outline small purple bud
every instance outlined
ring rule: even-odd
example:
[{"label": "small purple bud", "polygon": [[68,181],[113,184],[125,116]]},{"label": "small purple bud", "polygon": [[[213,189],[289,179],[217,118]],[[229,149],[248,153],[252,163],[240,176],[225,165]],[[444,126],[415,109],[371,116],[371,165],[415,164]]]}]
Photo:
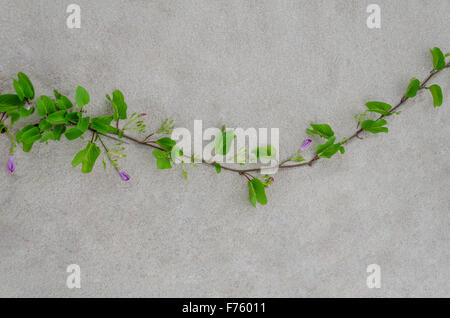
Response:
[{"label": "small purple bud", "polygon": [[118,173],[120,177],[123,181],[128,181],[130,180],[130,176],[124,171],[122,170],[118,170]]},{"label": "small purple bud", "polygon": [[275,178],[272,177],[268,178],[268,181],[271,183],[275,182],[274,181],[274,179]]},{"label": "small purple bud", "polygon": [[141,113],[140,116],[142,117],[147,116],[147,113]]},{"label": "small purple bud", "polygon": [[8,165],[7,163],[8,169],[12,174],[15,170],[15,160],[14,162],[15,157],[11,155],[10,157],[9,155],[8,161]]},{"label": "small purple bud", "polygon": [[310,145],[312,141],[311,139],[307,139],[305,140],[304,140],[300,148],[301,152],[302,151],[308,148]]}]

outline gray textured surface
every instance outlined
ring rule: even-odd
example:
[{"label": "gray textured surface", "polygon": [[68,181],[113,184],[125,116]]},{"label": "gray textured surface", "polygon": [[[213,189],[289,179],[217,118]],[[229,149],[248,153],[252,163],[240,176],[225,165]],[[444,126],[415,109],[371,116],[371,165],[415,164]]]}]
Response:
[{"label": "gray textured surface", "polygon": [[[313,168],[278,172],[266,207],[255,209],[248,204],[246,183],[237,176],[229,174],[216,175],[213,169],[192,168],[188,182],[183,180],[180,171],[157,171],[150,150],[130,146],[123,166],[132,176],[132,181],[124,185],[113,172],[105,173],[100,163],[91,175],[82,175],[70,166],[73,155],[84,145],[82,141],[37,146],[29,155],[18,151],[16,173],[11,176],[4,168],[0,169],[0,296],[346,296],[450,296],[449,163],[450,71],[435,78],[443,86],[445,103],[439,110],[433,109],[430,96],[424,93],[406,105],[403,115],[390,118],[390,134],[371,136],[348,145],[346,154],[320,163]],[[0,25],[0,92],[11,91],[10,78],[21,70],[29,74],[39,94],[49,94],[54,87],[73,97],[77,84],[87,87],[91,94],[91,113],[104,114],[108,109],[103,95],[118,87],[125,93],[130,110],[149,112],[151,125],[156,127],[165,116],[175,119],[177,126],[192,128],[194,119],[204,119],[204,126],[279,127],[282,159],[296,150],[310,121],[330,122],[339,136],[348,136],[355,129],[354,115],[362,110],[364,101],[375,99],[396,103],[413,75],[423,79],[431,67],[428,49],[436,45],[450,51],[450,1],[376,1],[382,7],[382,29],[373,31],[366,27],[366,1],[75,1],[82,7],[82,28],[74,31],[66,28],[66,6],[73,1],[1,1]],[[377,262],[382,268],[382,289],[366,288],[366,265]],[[81,265],[82,289],[70,291],[65,285],[67,264]],[[5,165],[10,142],[2,135],[0,145]]]}]

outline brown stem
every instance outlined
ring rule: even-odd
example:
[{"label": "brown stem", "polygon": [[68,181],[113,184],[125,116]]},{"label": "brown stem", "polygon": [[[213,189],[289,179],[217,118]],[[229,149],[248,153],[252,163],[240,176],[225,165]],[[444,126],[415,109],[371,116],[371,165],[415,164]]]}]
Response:
[{"label": "brown stem", "polygon": [[[290,162],[290,159],[282,160],[278,166],[279,169],[287,169],[308,166],[310,167],[321,158],[316,154],[311,160],[304,162],[290,165],[286,165],[286,163]],[[147,141],[153,134],[152,134],[148,136],[143,140],[140,140],[133,137],[127,135],[123,135],[123,139],[124,138],[139,144],[164,151],[166,151],[157,145],[155,145],[153,141]],[[262,168],[241,169],[237,169],[231,168],[225,166],[221,166],[222,169],[225,170],[243,175],[250,180],[248,176],[248,172],[260,172]],[[422,81],[419,90],[425,89],[425,85],[437,74],[443,70],[432,70],[426,79]],[[355,133],[341,143],[346,144],[347,143],[355,138],[362,139],[359,134],[363,132],[363,128],[358,128]],[[389,111],[389,113],[393,113],[410,98],[403,96],[398,104]],[[201,163],[207,165],[215,168],[215,162],[208,162],[203,159]],[[380,115],[377,120],[385,117],[385,115]],[[450,63],[448,63],[445,68],[450,68]],[[112,136],[104,135],[110,137]]]},{"label": "brown stem", "polygon": [[[310,166],[310,167],[321,158],[317,154],[310,160],[305,162],[289,165],[285,165],[292,160],[287,159],[280,162],[278,166],[279,169],[287,169],[299,167]],[[123,138],[141,145],[164,151],[166,150],[153,142],[148,140],[153,134],[153,133],[141,140],[128,135],[123,134]],[[222,169],[242,175],[249,181],[254,177],[249,174],[251,172],[261,172],[262,167],[247,169],[236,169],[224,166],[221,166]],[[422,81],[419,90],[426,89],[425,85],[437,74],[443,70],[432,70],[426,79]],[[115,137],[119,134],[102,134],[90,128],[88,129],[93,132],[91,142],[93,142],[96,134],[97,134],[119,141],[123,141]],[[363,139],[358,135],[364,131],[360,128],[352,135],[340,143],[344,145],[355,138]],[[389,111],[390,113],[394,113],[398,108],[406,102],[410,98],[403,96],[398,104]],[[202,160],[202,164],[215,167],[215,162],[209,162]],[[0,123],[5,117],[5,112],[3,112],[1,116]],[[450,68],[450,63],[447,63],[444,69]],[[384,118],[386,115],[380,115],[378,119]],[[103,141],[100,138],[100,140],[103,145]],[[117,122],[117,128],[118,126],[118,120]]]},{"label": "brown stem", "polygon": [[248,181],[251,181],[250,175],[248,173],[244,172],[240,172],[239,174],[244,176]]},{"label": "brown stem", "polygon": [[[280,164],[278,168],[290,168],[306,166],[312,166],[312,163],[320,159],[321,158],[316,155],[314,158],[307,162],[291,165],[283,165],[290,160],[286,160],[281,163]],[[419,90],[425,89],[425,85],[437,74],[443,70],[432,70],[426,79],[422,81],[421,85]],[[342,144],[345,144],[355,138],[362,139],[359,135],[364,130],[360,127],[354,134],[347,139],[342,142]],[[398,108],[406,102],[409,98],[405,96],[403,96],[398,104],[389,111],[390,113],[394,113]],[[381,119],[385,117],[385,115],[380,115],[378,119]],[[448,63],[444,69],[450,67],[450,63]]]},{"label": "brown stem", "polygon": [[148,139],[152,137],[155,133],[151,133],[145,137],[143,141],[145,142],[149,140]]}]

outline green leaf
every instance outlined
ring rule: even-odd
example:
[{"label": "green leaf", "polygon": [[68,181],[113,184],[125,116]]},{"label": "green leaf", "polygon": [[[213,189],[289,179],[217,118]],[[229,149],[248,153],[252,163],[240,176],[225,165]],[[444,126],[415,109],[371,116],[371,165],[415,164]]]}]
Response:
[{"label": "green leaf", "polygon": [[42,96],[36,100],[36,104],[38,111],[38,115],[40,116],[44,116],[48,114],[50,114],[56,111],[56,104],[54,100],[47,96],[44,95]]},{"label": "green leaf", "polygon": [[113,107],[113,120],[116,121],[119,119],[118,112],[118,108],[116,104],[114,103],[109,94],[106,94],[106,98],[111,102],[111,106]]},{"label": "green leaf", "polygon": [[251,204],[256,208],[256,193],[252,182],[250,181],[248,181],[249,195],[249,199]]},{"label": "green leaf", "polygon": [[323,144],[319,144],[316,148],[316,154],[318,154],[318,155],[326,149],[332,145],[333,145],[336,138],[335,136],[334,136],[329,139],[328,140],[328,141]]},{"label": "green leaf", "polygon": [[69,122],[66,118],[67,111],[63,110],[60,110],[49,115],[46,119],[49,123],[54,124],[69,124]]},{"label": "green leaf", "polygon": [[24,152],[30,152],[34,143],[35,142],[31,143],[25,143],[24,141],[23,146],[23,148],[22,148]]},{"label": "green leaf", "polygon": [[13,111],[8,111],[7,114],[10,118],[11,120],[11,125],[12,125],[19,120],[21,116],[20,117],[20,112],[17,110],[11,110]]},{"label": "green leaf", "polygon": [[217,137],[215,143],[215,151],[216,153],[221,155],[225,155],[230,151],[235,135],[234,131],[230,130],[226,132],[224,128],[219,135]]},{"label": "green leaf", "polygon": [[11,110],[15,110],[19,107],[24,105],[25,104],[25,100],[20,100],[19,96],[14,94],[3,94],[5,95],[0,95],[0,112],[6,112]]},{"label": "green leaf", "polygon": [[75,156],[72,161],[72,167],[75,167],[82,163],[83,159],[85,155],[86,151],[84,148],[83,150],[79,151]]},{"label": "green leaf", "polygon": [[33,126],[33,127],[29,129],[24,132],[21,138],[22,142],[26,143],[30,143],[39,140],[41,135],[40,136],[40,131],[38,127]]},{"label": "green leaf", "polygon": [[331,145],[325,149],[320,153],[319,157],[324,158],[330,158],[339,151],[341,150],[341,154],[343,147],[339,144],[335,144]]},{"label": "green leaf", "polygon": [[43,133],[41,139],[40,138],[40,143],[43,143],[48,141],[49,140],[54,140],[55,138],[54,133],[51,131],[47,131]]},{"label": "green leaf", "polygon": [[113,93],[113,99],[118,107],[118,113],[119,119],[127,119],[127,105],[124,100],[124,97],[121,91],[119,90],[115,90]]},{"label": "green leaf", "polygon": [[34,107],[30,107],[30,108],[28,111],[26,108],[22,107],[20,109],[19,107],[19,112],[21,117],[24,118],[25,118],[33,114],[35,110],[35,108]]},{"label": "green leaf", "polygon": [[434,47],[434,48],[430,50],[431,55],[432,53],[433,59],[434,70],[439,70],[443,69],[446,65],[445,60],[445,58],[442,52],[438,47]]},{"label": "green leaf", "polygon": [[173,150],[172,149],[176,144],[176,142],[170,138],[168,137],[164,137],[160,139],[155,142],[165,150],[169,152]]},{"label": "green leaf", "polygon": [[22,142],[23,144],[23,151],[25,152],[29,152],[32,148],[33,144],[41,138],[40,131],[38,127],[32,125],[28,125],[16,134],[16,139],[18,143]]},{"label": "green leaf", "polygon": [[16,92],[18,97],[20,100],[24,100],[25,96],[23,89],[21,85],[17,80],[13,79],[13,86]]},{"label": "green leaf", "polygon": [[412,78],[405,94],[406,97],[411,98],[415,97],[419,89],[421,84],[419,80],[417,78]]},{"label": "green leaf", "polygon": [[256,155],[257,159],[263,158],[270,159],[274,159],[276,155],[276,148],[270,145],[266,146],[263,146],[253,150],[252,153]]},{"label": "green leaf", "polygon": [[158,149],[154,149],[152,153],[155,158],[158,159],[168,158],[168,152],[162,151]]},{"label": "green leaf", "polygon": [[267,197],[266,197],[264,184],[259,179],[255,178],[251,180],[254,190],[256,194],[256,198],[257,202],[263,205],[267,204]]},{"label": "green leaf", "polygon": [[106,97],[111,103],[113,107],[114,111],[114,115],[113,118],[115,122],[119,119],[127,119],[127,105],[124,100],[124,96],[120,90],[115,90],[113,93],[113,98],[112,98],[108,95],[106,95]]},{"label": "green leaf", "polygon": [[90,102],[90,98],[89,94],[86,89],[80,86],[78,86],[76,90],[76,97],[75,97],[77,105],[80,107],[82,107],[86,105]]},{"label": "green leaf", "polygon": [[167,158],[160,158],[162,159],[157,159],[157,169],[171,169],[172,167],[169,159]]},{"label": "green leaf", "polygon": [[307,133],[311,134],[312,135],[319,135],[324,138],[328,139],[334,136],[334,132],[331,127],[327,124],[311,124],[311,127],[314,129],[306,129]]},{"label": "green leaf", "polygon": [[367,102],[366,105],[369,111],[377,113],[387,116],[393,115],[388,111],[393,107],[387,103],[375,101],[370,101],[372,102]]},{"label": "green leaf", "polygon": [[88,130],[90,121],[90,117],[83,117],[78,121],[77,128],[81,130],[83,133]]},{"label": "green leaf", "polygon": [[54,95],[56,100],[60,99],[63,95],[61,94],[56,90],[54,90]]},{"label": "green leaf", "polygon": [[36,99],[36,106],[38,110],[38,115],[40,116],[44,116],[48,113],[47,112],[45,104],[41,96],[41,98]]},{"label": "green leaf", "polygon": [[54,140],[59,141],[62,135],[66,130],[66,126],[64,125],[56,125],[53,130]]},{"label": "green leaf", "polygon": [[168,152],[162,151],[158,149],[156,149],[152,152],[153,156],[157,159],[157,168],[160,169],[168,169],[172,168],[170,161],[168,158],[169,154]]},{"label": "green leaf", "polygon": [[86,132],[89,127],[90,119],[90,117],[84,117],[79,120],[77,126],[71,128],[65,132],[65,135],[68,140],[74,140],[80,137]]},{"label": "green leaf", "polygon": [[80,112],[71,112],[66,115],[66,118],[69,122],[74,123],[78,123],[80,118],[82,117],[82,113]]},{"label": "green leaf", "polygon": [[18,143],[22,142],[22,135],[27,131],[35,127],[34,125],[28,125],[26,126],[16,133],[16,140]]},{"label": "green leaf", "polygon": [[432,94],[434,107],[438,107],[442,105],[443,101],[443,96],[441,88],[439,85],[433,85],[428,88]]},{"label": "green leaf", "polygon": [[386,120],[382,119],[379,119],[375,121],[373,120],[367,120],[362,123],[361,128],[366,131],[370,132],[374,134],[380,133],[382,132],[386,133],[388,132],[388,128],[386,127],[382,127],[387,124]]},{"label": "green leaf", "polygon": [[101,152],[100,149],[95,143],[89,142],[86,148],[77,153],[72,162],[72,166],[75,167],[79,165],[81,162],[82,166],[82,170],[81,168],[82,173],[89,173],[92,171],[96,161]]},{"label": "green leaf", "polygon": [[21,87],[25,97],[32,100],[34,97],[35,91],[34,93],[34,88],[31,82],[28,77],[24,73],[20,72],[18,74],[18,82]]},{"label": "green leaf", "polygon": [[69,140],[74,140],[78,138],[83,135],[83,132],[79,129],[77,127],[73,127],[71,128],[64,133],[65,137]]},{"label": "green leaf", "polygon": [[330,158],[340,150],[342,154],[343,152],[342,153],[343,146],[342,148],[341,143],[334,144],[336,138],[337,137],[333,136],[328,141],[323,144],[318,145],[316,149],[316,154],[321,158]]},{"label": "green leaf", "polygon": [[65,96],[62,96],[61,94],[60,98],[57,99],[57,105],[56,105],[58,109],[62,110],[66,110],[72,108],[73,106],[72,102]]},{"label": "green leaf", "polygon": [[221,165],[220,164],[216,162],[215,165],[216,170],[217,174],[220,174],[221,172]]},{"label": "green leaf", "polygon": [[103,116],[101,117],[96,117],[92,118],[92,121],[95,123],[106,125],[110,125],[111,121],[112,123],[113,117],[111,116]]},{"label": "green leaf", "polygon": [[91,126],[92,127],[90,128],[96,131],[103,134],[114,133],[118,132],[116,127],[112,127],[110,124],[114,117],[110,116],[104,116],[102,117],[98,117],[92,118]]}]

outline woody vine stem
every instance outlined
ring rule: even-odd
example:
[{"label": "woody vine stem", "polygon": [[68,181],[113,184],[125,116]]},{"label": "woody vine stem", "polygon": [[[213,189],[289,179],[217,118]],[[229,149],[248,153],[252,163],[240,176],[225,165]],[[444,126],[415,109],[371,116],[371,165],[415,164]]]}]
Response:
[{"label": "woody vine stem", "polygon": [[[113,115],[90,118],[83,108],[91,102],[87,90],[80,86],[76,89],[75,100],[78,110],[69,98],[54,90],[54,99],[44,95],[34,101],[35,93],[34,88],[28,76],[23,73],[18,73],[18,78],[12,80],[16,94],[8,94],[0,95],[0,133],[7,135],[11,141],[10,153],[7,166],[11,173],[15,172],[16,166],[14,153],[17,145],[22,144],[23,152],[30,152],[35,142],[47,143],[51,141],[60,141],[63,134],[69,141],[81,138],[88,131],[92,132],[87,146],[76,154],[72,162],[73,167],[80,165],[83,173],[90,173],[102,151],[97,145],[97,140],[104,150],[103,164],[106,169],[106,160],[110,163],[123,181],[130,181],[130,176],[119,167],[119,159],[126,157],[125,153],[124,140],[152,148],[158,169],[171,169],[173,162],[181,162],[183,176],[187,178],[186,165],[196,166],[194,157],[187,157],[171,138],[167,137],[156,139],[155,136],[170,135],[174,128],[173,122],[166,119],[158,130],[148,133],[143,119],[147,114],[133,114],[129,117],[123,94],[118,90],[113,92],[112,97],[106,95],[113,109]],[[311,159],[305,160],[301,153],[313,143],[311,139],[304,140],[298,152],[293,156],[280,162],[275,168],[286,169],[311,166],[323,158],[330,158],[339,152],[345,153],[344,145],[357,138],[362,139],[360,135],[365,131],[375,134],[388,132],[386,117],[400,113],[399,108],[420,91],[427,90],[431,92],[434,107],[442,106],[443,96],[440,85],[427,86],[428,82],[439,73],[450,66],[445,60],[450,53],[444,55],[440,49],[436,47],[430,50],[433,60],[433,69],[422,82],[416,78],[412,78],[403,96],[394,107],[385,102],[371,101],[366,103],[367,109],[361,114],[356,115],[357,129],[354,134],[337,142],[333,129],[327,124],[311,124],[306,133],[313,135],[318,135],[325,139],[324,143],[317,145],[315,153]],[[262,178],[255,177],[250,173],[263,171],[262,167],[246,169],[238,169],[201,159],[200,164],[215,167],[218,174],[223,170],[239,174],[245,178],[248,184],[249,198],[252,205],[256,207],[256,203],[264,205],[268,202],[265,191],[274,181],[273,177],[266,175]],[[226,155],[235,136],[232,130],[227,130],[224,126],[216,139],[215,152],[220,155]],[[36,108],[41,120],[35,124],[27,125],[14,134],[12,128],[16,122],[33,114]],[[275,150],[270,145],[254,149],[257,159],[270,158]],[[101,138],[105,137],[118,142],[110,149]],[[146,137],[140,139],[124,133],[128,130],[135,131]],[[363,120],[363,118],[372,114],[379,115],[375,118]],[[121,127],[121,121],[126,121]]]}]

